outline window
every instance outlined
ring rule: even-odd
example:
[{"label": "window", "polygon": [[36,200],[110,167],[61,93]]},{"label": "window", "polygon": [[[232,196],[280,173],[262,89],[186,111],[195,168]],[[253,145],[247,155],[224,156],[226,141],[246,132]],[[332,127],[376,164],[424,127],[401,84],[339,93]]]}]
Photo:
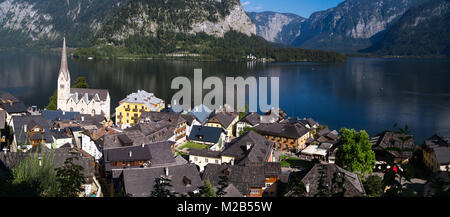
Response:
[{"label": "window", "polygon": [[217,160],[214,161],[216,162],[214,163],[219,164],[219,161]]},{"label": "window", "polygon": [[198,157],[194,157],[194,161],[198,161]]},{"label": "window", "polygon": [[208,159],[206,157],[205,162],[208,163]]},{"label": "window", "polygon": [[260,190],[258,189],[251,189],[250,195],[251,194],[260,194]]},{"label": "window", "polygon": [[93,115],[95,115],[95,109],[93,109],[92,112]]},{"label": "window", "polygon": [[73,112],[74,110],[72,106],[70,109],[70,112]]}]

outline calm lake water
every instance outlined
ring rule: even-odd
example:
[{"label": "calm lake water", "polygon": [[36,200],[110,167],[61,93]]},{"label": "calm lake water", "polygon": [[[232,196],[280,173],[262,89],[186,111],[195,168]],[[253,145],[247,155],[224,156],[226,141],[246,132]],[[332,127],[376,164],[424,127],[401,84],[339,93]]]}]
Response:
[{"label": "calm lake water", "polygon": [[[145,60],[133,61],[129,60],[93,61],[72,59],[68,61],[73,84],[76,77],[85,75],[91,88],[108,88],[112,97],[111,114],[118,102],[131,92],[141,89],[155,93],[155,95],[168,101],[177,90],[170,90],[171,80],[178,76],[193,77],[194,68],[203,68],[203,77],[216,76],[223,78],[227,76],[280,76],[280,106],[289,116],[310,117],[334,129],[344,127],[367,130],[370,136],[392,127],[394,122],[398,122],[400,126],[409,125],[416,137],[416,143],[420,144],[426,138],[436,133],[450,137],[450,60],[393,59],[361,58],[350,58],[347,63],[326,64],[312,63],[289,63],[259,64],[177,61]],[[0,91],[9,92],[24,101],[28,105],[46,106],[48,99],[56,88],[56,81],[59,68],[60,56],[56,53],[25,51],[0,51]]]}]

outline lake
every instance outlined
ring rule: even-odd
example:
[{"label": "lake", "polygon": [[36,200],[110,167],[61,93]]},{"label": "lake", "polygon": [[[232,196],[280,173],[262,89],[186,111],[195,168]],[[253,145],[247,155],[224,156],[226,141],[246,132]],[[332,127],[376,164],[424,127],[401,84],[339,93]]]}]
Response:
[{"label": "lake", "polygon": [[[128,94],[140,88],[153,93],[158,97],[169,101],[177,90],[170,90],[172,79],[178,76],[193,77],[194,68],[203,68],[203,77],[216,76],[223,78],[227,76],[280,76],[280,106],[290,117],[311,117],[315,120],[334,129],[345,127],[357,129],[365,129],[371,136],[392,127],[395,121],[401,126],[408,124],[416,138],[416,143],[421,145],[422,141],[436,133],[450,138],[450,61],[435,59],[393,59],[371,58],[351,58],[345,63],[284,63],[262,64],[179,61],[147,60],[118,60],[102,61],[70,59],[69,64],[72,82],[79,76],[85,76],[91,88],[109,89],[111,96],[111,113],[114,113],[114,107]],[[45,107],[56,86],[60,57],[57,53],[16,50],[14,51],[0,51],[0,91],[11,93],[29,105],[36,105],[41,108]]]}]

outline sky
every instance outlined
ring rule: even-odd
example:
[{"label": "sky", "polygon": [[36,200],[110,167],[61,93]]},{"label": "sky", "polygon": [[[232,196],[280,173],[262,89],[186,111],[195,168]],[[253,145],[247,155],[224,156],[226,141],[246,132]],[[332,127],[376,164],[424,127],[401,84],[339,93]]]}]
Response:
[{"label": "sky", "polygon": [[345,0],[240,0],[242,5],[243,5],[245,10],[249,12],[255,12],[270,11],[286,13],[293,13],[301,16],[307,18],[313,13],[319,11],[328,9],[336,6]]}]

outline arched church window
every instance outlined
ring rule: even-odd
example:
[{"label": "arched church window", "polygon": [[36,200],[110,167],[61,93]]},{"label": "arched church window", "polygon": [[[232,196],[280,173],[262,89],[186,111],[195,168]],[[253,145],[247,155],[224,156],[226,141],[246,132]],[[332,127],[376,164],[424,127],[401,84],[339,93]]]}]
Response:
[{"label": "arched church window", "polygon": [[70,109],[70,112],[73,112],[74,110],[72,106]]},{"label": "arched church window", "polygon": [[95,115],[95,109],[93,109],[92,112],[93,115]]}]

